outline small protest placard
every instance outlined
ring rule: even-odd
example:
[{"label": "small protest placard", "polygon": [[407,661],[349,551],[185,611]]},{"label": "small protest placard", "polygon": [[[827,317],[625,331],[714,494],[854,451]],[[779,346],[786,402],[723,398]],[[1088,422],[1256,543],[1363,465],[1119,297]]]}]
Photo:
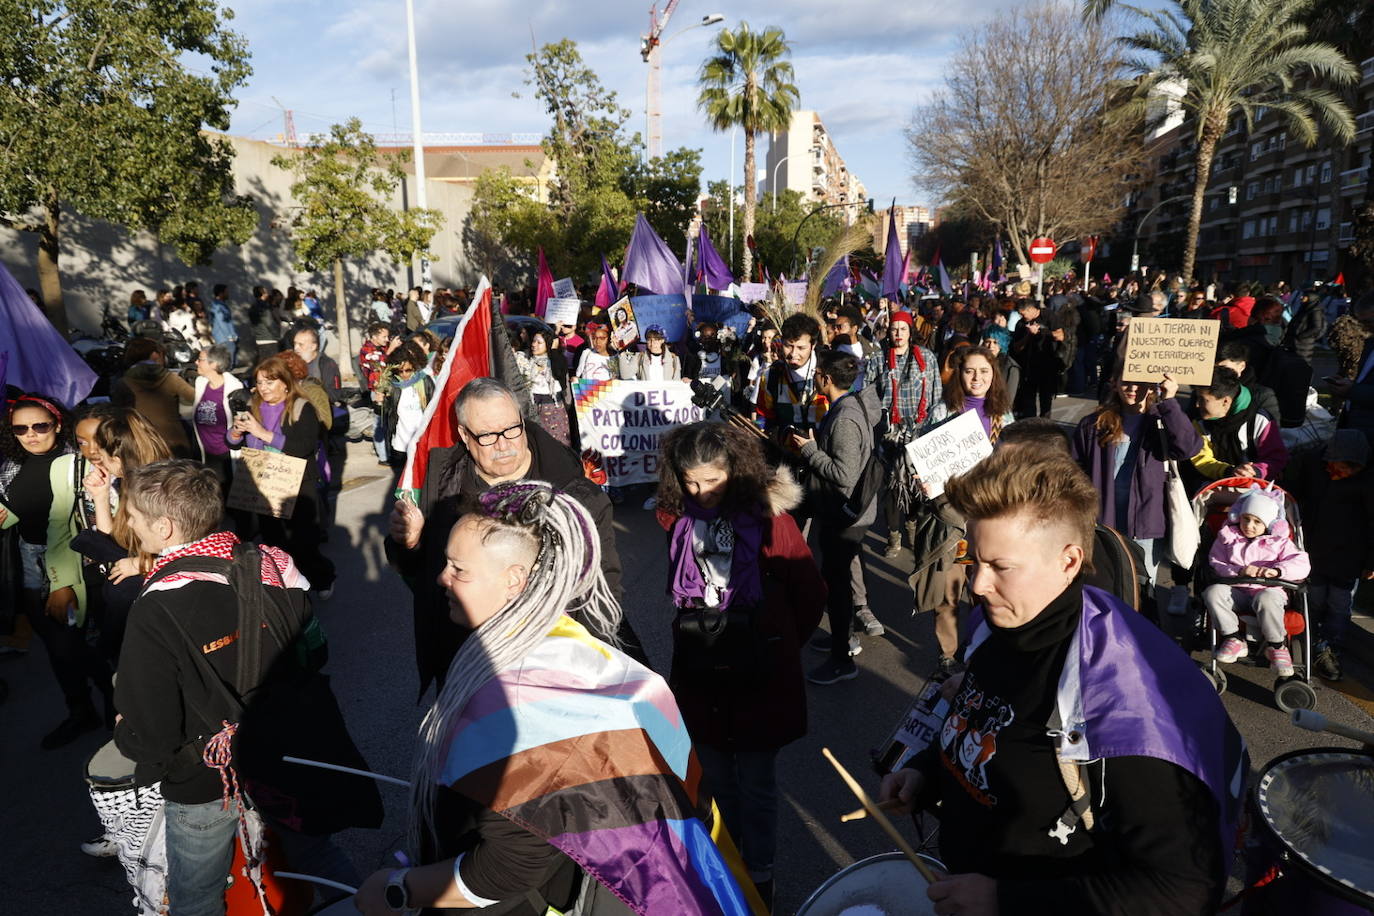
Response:
[{"label": "small protest placard", "polygon": [[1211,383],[1219,337],[1220,321],[1208,319],[1181,319],[1132,317],[1129,323],[1122,377],[1122,381],[1159,383],[1166,374],[1179,384],[1205,386]]},{"label": "small protest placard", "polygon": [[687,338],[689,334],[686,315],[687,311],[687,302],[684,294],[664,294],[666,295],[637,296],[632,299],[634,313],[638,324],[645,329],[658,324],[664,331],[666,339],[670,342],[678,342]]},{"label": "small protest placard", "polygon": [[282,453],[244,447],[240,452],[241,459],[237,464],[227,500],[227,507],[279,518],[288,518],[293,514],[296,501],[307,464],[307,459],[290,456]]},{"label": "small protest placard", "polygon": [[553,287],[553,291],[554,297],[565,299],[577,299],[577,293],[573,281],[569,278],[554,280]]},{"label": "small protest placard", "polygon": [[764,300],[769,296],[769,286],[765,283],[740,283],[738,286],[740,300],[746,303],[752,303]]},{"label": "small protest placard", "polygon": [[906,446],[907,453],[915,470],[922,482],[928,485],[928,495],[934,497],[943,493],[945,481],[965,472],[992,453],[992,445],[976,412],[968,409],[956,417],[914,440]]},{"label": "small protest placard", "polygon": [[581,301],[575,298],[551,298],[546,301],[545,306],[544,320],[556,328],[559,324],[575,326],[579,316]]},{"label": "small protest placard", "polygon": [[622,297],[609,308],[609,318],[612,326],[611,343],[617,349],[623,349],[631,344],[640,337],[640,331],[636,322],[634,309],[630,302],[629,297]]}]

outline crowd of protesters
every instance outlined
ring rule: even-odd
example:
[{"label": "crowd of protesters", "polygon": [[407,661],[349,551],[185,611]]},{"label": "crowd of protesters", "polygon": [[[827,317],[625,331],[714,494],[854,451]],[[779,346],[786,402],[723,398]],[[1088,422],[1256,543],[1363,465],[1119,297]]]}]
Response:
[{"label": "crowd of protesters", "polygon": [[[1131,277],[1114,284],[1048,281],[1041,299],[1023,282],[895,301],[846,294],[812,314],[754,309],[746,332],[702,320],[677,341],[659,324],[618,348],[606,314],[586,309],[575,326],[510,320],[513,377],[470,381],[452,404],[458,441],[429,453],[424,485],[396,502],[386,532],[387,557],[412,594],[420,692],[436,684],[435,722],[453,719],[481,686],[465,667],[488,619],[510,627],[483,642],[493,678],[520,659],[558,655],[506,617],[531,596],[577,608],[566,625],[613,643],[615,675],[655,682],[635,632],[619,611],[621,572],[612,517],[628,490],[609,485],[581,444],[574,381],[709,382],[725,394],[724,413],[674,430],[663,439],[658,483],[643,504],[664,527],[674,621],[669,689],[755,892],[771,902],[777,837],[777,751],[806,733],[806,682],[823,688],[861,676],[855,658],[894,616],[929,612],[940,677],[960,675],[966,716],[976,683],[995,685],[1009,719],[1040,714],[1073,629],[1128,605],[1153,621],[1194,608],[1214,629],[1216,662],[1229,665],[1250,652],[1284,677],[1293,674],[1278,587],[1211,585],[1190,602],[1189,585],[1231,575],[1304,581],[1316,634],[1314,672],[1335,681],[1357,586],[1374,575],[1374,294],[1355,299],[1270,287],[1191,286],[1164,278]],[[163,782],[172,913],[216,913],[243,798],[226,795],[208,763],[234,709],[207,683],[195,645],[242,699],[280,682],[280,660],[309,641],[314,607],[332,598],[336,569],[323,550],[344,478],[347,441],[366,439],[397,485],[416,450],[452,344],[452,322],[472,301],[468,290],[373,290],[356,352],[346,354],[314,291],[256,286],[247,299],[218,284],[207,303],[191,284],[130,296],[122,368],[103,398],[63,405],[41,391],[9,391],[0,441],[0,525],[6,540],[0,585],[16,613],[0,652],[24,653],[33,634],[41,640],[68,713],[40,742],[51,751],[103,726],[146,777]],[[895,804],[947,804],[998,837],[980,853],[973,825],[952,832],[948,857],[958,872],[939,892],[971,913],[981,901],[1062,897],[1108,912],[1200,912],[1217,901],[1215,850],[1189,858],[1201,835],[1227,826],[1215,811],[1171,837],[1126,834],[1161,790],[1169,827],[1218,802],[1215,771],[1181,765],[1157,748],[1109,778],[1120,844],[1115,860],[1075,846],[1038,874],[1045,839],[1023,839],[1024,817],[964,809],[1034,783],[1051,815],[1066,789],[1027,746],[991,767],[950,769],[958,752],[933,745],[883,786]],[[542,832],[494,815],[485,796],[464,816],[479,845],[442,839],[423,847],[449,871],[373,875],[357,897],[363,912],[389,912],[405,905],[481,905],[531,892],[566,903],[571,857],[604,884],[602,874]],[[1221,341],[1211,382],[1182,394],[1174,379],[1122,379],[1126,334],[1139,316],[1220,320]],[[1173,474],[1190,496],[1217,479],[1276,482],[1299,506],[1300,530],[1289,530],[1282,498],[1258,490],[1241,498],[1197,570],[1174,561],[1170,534],[1185,523],[1167,500]],[[972,412],[995,452],[942,494],[919,479],[906,446],[944,423]],[[305,467],[289,515],[224,508],[245,448],[300,459]],[[355,887],[363,879],[328,841],[264,810],[289,855]],[[242,575],[262,590],[270,644],[244,684],[233,632],[243,613]],[[909,568],[909,599],[898,609],[869,603],[866,568],[878,556]],[[1185,656],[1131,624],[1136,662],[1172,671]],[[1092,579],[1094,543],[1130,556],[1140,581]],[[1031,520],[1066,526],[1064,553],[1025,554]],[[180,644],[173,592],[206,608]],[[1055,404],[1063,397],[1090,398],[1096,408],[1060,429]],[[447,739],[427,723],[420,750],[432,793],[437,743]],[[550,580],[545,551],[572,547],[584,559]],[[1336,374],[1314,384],[1312,363],[1319,343],[1336,354]],[[1046,586],[1019,580],[1002,553],[1045,572]],[[1328,424],[1312,435],[1315,385],[1325,388]],[[108,834],[81,844],[89,855],[116,854]],[[170,364],[176,341],[194,348],[193,367]],[[432,827],[439,815],[418,795],[413,814]],[[1259,632],[1242,633],[1237,612],[1256,611]],[[862,550],[870,529],[885,539],[884,552]],[[346,389],[338,361],[347,360],[358,387]]]}]

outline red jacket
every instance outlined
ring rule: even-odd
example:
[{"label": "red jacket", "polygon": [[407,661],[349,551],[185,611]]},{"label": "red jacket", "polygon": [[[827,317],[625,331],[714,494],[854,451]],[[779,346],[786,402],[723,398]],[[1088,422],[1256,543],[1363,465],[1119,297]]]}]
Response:
[{"label": "red jacket", "polygon": [[[784,470],[780,472],[766,494],[772,514],[764,536],[760,566],[764,582],[764,603],[757,623],[768,657],[759,656],[759,664],[770,672],[763,682],[745,690],[719,679],[705,681],[681,677],[684,647],[675,635],[671,686],[694,742],[729,751],[761,751],[777,749],[807,734],[806,694],[800,654],[803,643],[808,639],[822,618],[828,590],[810,549],[793,518],[785,512],[799,502],[801,491]],[[678,516],[659,512],[659,523],[670,531]]]},{"label": "red jacket", "polygon": [[1253,296],[1241,296],[1234,299],[1227,305],[1220,306],[1211,313],[1210,318],[1228,322],[1231,328],[1243,328],[1249,325],[1250,316],[1256,301]]}]

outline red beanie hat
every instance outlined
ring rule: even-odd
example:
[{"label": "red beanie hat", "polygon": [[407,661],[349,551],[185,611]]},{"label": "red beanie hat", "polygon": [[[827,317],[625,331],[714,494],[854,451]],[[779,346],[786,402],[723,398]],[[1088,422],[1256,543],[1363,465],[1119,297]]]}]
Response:
[{"label": "red beanie hat", "polygon": [[914,327],[912,315],[908,312],[904,310],[900,310],[892,312],[889,320],[890,324],[905,323],[910,327]]}]

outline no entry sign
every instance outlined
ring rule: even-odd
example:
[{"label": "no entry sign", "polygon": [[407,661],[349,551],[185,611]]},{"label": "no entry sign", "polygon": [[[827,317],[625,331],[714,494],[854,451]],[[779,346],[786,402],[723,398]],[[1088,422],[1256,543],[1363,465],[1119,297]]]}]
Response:
[{"label": "no entry sign", "polygon": [[1032,262],[1039,264],[1045,264],[1052,261],[1057,250],[1055,243],[1052,239],[1042,237],[1032,240],[1029,249],[1029,255]]},{"label": "no entry sign", "polygon": [[1084,264],[1089,263],[1093,260],[1098,244],[1099,236],[1087,236],[1082,239],[1080,243],[1080,259]]}]

